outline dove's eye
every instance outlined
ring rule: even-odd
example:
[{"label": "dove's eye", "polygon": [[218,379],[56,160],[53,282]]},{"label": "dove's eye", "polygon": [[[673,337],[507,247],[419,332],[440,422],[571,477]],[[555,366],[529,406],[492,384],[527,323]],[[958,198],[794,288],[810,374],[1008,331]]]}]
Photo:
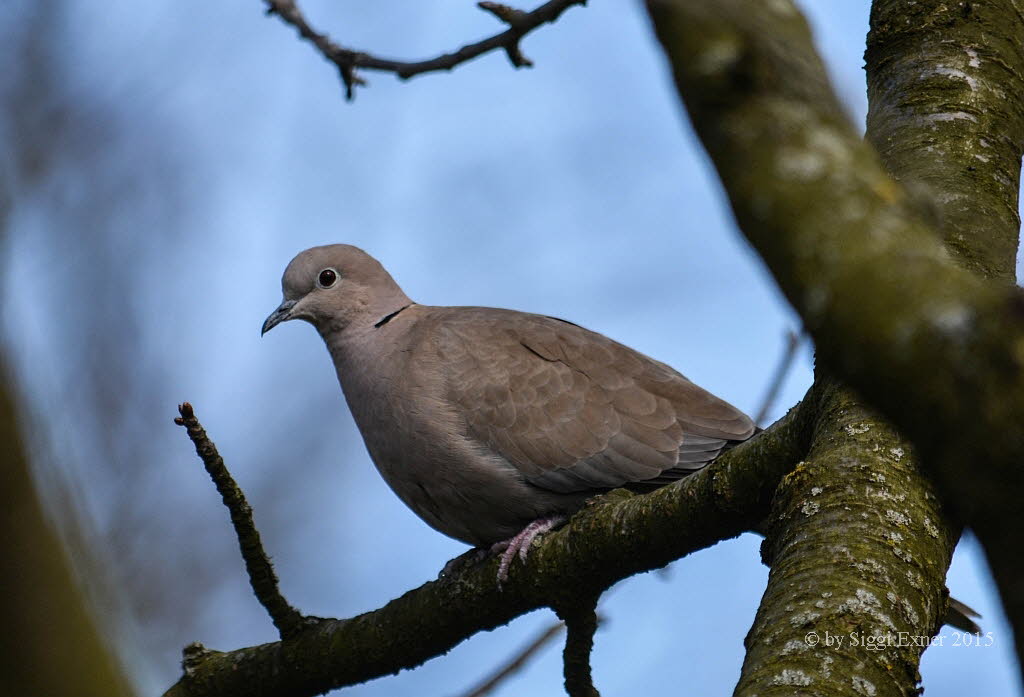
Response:
[{"label": "dove's eye", "polygon": [[330,288],[337,282],[337,274],[335,270],[329,268],[321,271],[318,276],[318,285],[322,288]]}]

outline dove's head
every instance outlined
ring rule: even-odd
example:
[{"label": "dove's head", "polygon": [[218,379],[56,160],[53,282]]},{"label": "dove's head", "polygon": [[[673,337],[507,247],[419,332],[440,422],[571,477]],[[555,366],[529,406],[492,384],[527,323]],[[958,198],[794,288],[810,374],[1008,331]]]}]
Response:
[{"label": "dove's head", "polygon": [[279,323],[294,319],[300,319],[311,322],[324,337],[351,328],[371,328],[389,315],[409,305],[409,299],[379,262],[358,248],[350,245],[337,244],[310,248],[300,253],[289,263],[282,278],[283,302],[265,321],[262,328],[264,334]]}]

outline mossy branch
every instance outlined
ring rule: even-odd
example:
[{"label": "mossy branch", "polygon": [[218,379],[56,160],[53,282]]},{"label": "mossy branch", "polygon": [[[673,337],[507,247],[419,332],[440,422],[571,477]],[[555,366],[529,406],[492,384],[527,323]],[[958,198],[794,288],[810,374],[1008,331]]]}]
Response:
[{"label": "mossy branch", "polygon": [[765,432],[722,455],[706,469],[643,497],[618,489],[578,513],[563,529],[546,535],[524,565],[516,563],[502,589],[495,581],[498,560],[464,568],[452,575],[409,592],[381,608],[347,620],[321,620],[283,641],[227,652],[193,651],[184,677],[166,693],[166,697],[231,697],[235,695],[312,695],[410,668],[445,652],[477,632],[497,627],[540,607],[576,607],[580,597],[593,597],[620,580],[664,565],[687,554],[752,529],[768,513],[772,494],[780,479],[805,453],[811,412],[799,405]]},{"label": "mossy branch", "polygon": [[[1018,656],[1024,656],[1024,563],[1021,527],[1006,524],[1005,511],[1014,509],[1024,497],[1024,469],[1019,464],[1024,441],[1024,294],[1005,279],[1007,244],[1000,244],[994,255],[975,253],[971,269],[991,268],[992,281],[966,269],[945,246],[917,200],[889,175],[875,150],[853,129],[830,87],[806,23],[791,2],[648,0],[648,7],[692,122],[718,171],[742,232],[758,251],[814,339],[820,363],[864,397],[909,439],[936,480],[945,508],[973,529],[986,551],[1018,641]],[[998,80],[1007,106],[991,105],[992,91],[974,90],[972,108],[993,116],[984,127],[1003,147],[991,149],[1009,183],[999,188],[1002,203],[970,209],[970,215],[996,220],[1006,230],[1006,201],[1015,201],[1022,145],[1022,19],[1012,2],[970,3],[974,17],[950,17],[963,8],[936,1],[917,3],[928,22],[917,22],[933,39],[969,47],[969,21],[984,22],[989,70],[978,79]],[[933,115],[915,123],[922,130],[949,117],[948,101]],[[969,207],[971,190],[959,191]],[[964,234],[963,245],[973,248],[974,242]],[[992,243],[980,237],[978,248]]]},{"label": "mossy branch", "polygon": [[819,376],[814,392],[819,395],[809,455],[779,484],[766,527],[762,555],[771,569],[768,585],[745,643],[747,651],[735,696],[790,694],[795,686],[814,694],[903,697],[916,694],[920,677],[918,671],[921,655],[942,623],[947,604],[945,577],[957,537],[946,523],[928,480],[921,474],[909,446],[872,413],[861,406],[849,392]]}]

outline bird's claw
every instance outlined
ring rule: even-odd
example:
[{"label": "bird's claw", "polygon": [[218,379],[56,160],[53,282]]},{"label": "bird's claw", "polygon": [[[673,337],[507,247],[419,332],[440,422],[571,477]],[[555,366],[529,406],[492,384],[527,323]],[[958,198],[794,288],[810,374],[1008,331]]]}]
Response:
[{"label": "bird's claw", "polygon": [[519,533],[510,539],[496,543],[491,548],[491,553],[496,554],[500,553],[500,558],[497,581],[500,588],[508,579],[508,573],[513,560],[517,555],[521,562],[525,563],[527,559],[531,545],[536,537],[551,530],[565,521],[565,516],[554,516],[533,521]]}]

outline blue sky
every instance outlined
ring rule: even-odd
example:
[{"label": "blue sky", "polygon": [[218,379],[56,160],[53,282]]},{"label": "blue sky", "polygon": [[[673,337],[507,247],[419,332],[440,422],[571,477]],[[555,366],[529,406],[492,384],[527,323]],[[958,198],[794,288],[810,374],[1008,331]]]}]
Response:
[{"label": "blue sky", "polygon": [[[103,599],[121,634],[131,668],[148,695],[176,680],[180,647],[192,640],[225,650],[275,639],[273,628],[249,590],[224,512],[182,432],[170,423],[177,402],[190,400],[247,493],[289,601],[309,614],[342,617],[372,609],[429,579],[464,546],[427,528],[392,495],[372,467],[342,399],[329,358],[312,328],[293,322],[260,339],[259,325],[280,300],[279,276],[295,252],[332,241],[359,245],[381,260],[411,297],[419,303],[507,307],[564,317],[648,353],[750,413],[759,403],[795,318],[734,226],[717,181],[687,124],[638,3],[597,0],[530,36],[522,47],[537,67],[516,72],[496,53],[454,71],[401,83],[389,75],[365,73],[372,85],[346,104],[335,70],[254,0],[233,3],[76,0],[55,33],[64,38],[67,89],[110,118],[95,129],[117,146],[114,156],[149,184],[108,188],[111,250],[102,260],[119,305],[93,321],[88,297],[41,291],[36,279],[54,269],[98,263],[81,244],[57,255],[33,233],[54,227],[52,190],[24,199],[17,208],[13,262],[5,281],[5,322],[39,428],[42,454],[77,498],[114,577],[130,584],[134,573],[173,584],[173,623],[157,598]],[[685,684],[694,695],[731,691],[743,657],[742,644],[767,579],[755,536],[743,536],[616,587],[606,596],[594,659],[596,683],[609,696],[640,688],[665,695]],[[301,4],[311,22],[343,43],[391,56],[424,57],[495,31],[495,20],[464,1],[347,3],[307,0]],[[1010,637],[976,545],[962,543],[948,581],[953,594],[981,611],[996,640],[993,648],[940,647],[927,651],[922,670],[929,695],[1020,694]],[[150,525],[127,527],[117,477],[134,466],[122,445],[97,440],[92,423],[64,400],[78,391],[89,330],[59,340],[50,318],[72,316],[96,332],[130,322],[134,342],[90,359],[134,389],[116,397],[144,474],[131,486]],[[539,612],[474,638],[420,669],[348,689],[351,695],[456,694],[474,682],[552,618]],[[867,22],[866,1],[803,1],[839,93],[860,125],[866,111],[862,54]],[[497,694],[561,694],[560,651],[552,647]],[[810,352],[804,351],[787,381],[773,418],[800,399],[811,380]],[[51,188],[88,199],[94,195],[88,170],[68,173]]]}]

